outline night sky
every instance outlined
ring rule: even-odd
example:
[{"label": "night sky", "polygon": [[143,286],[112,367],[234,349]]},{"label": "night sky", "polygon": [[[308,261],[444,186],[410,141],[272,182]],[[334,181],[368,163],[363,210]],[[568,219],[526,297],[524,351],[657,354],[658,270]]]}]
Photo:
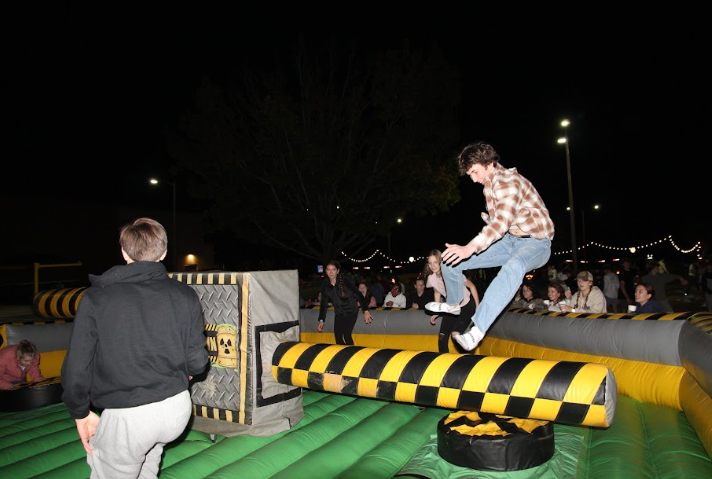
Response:
[{"label": "night sky", "polygon": [[[698,26],[695,12],[647,12],[624,16],[621,11],[531,16],[522,11],[515,22],[506,11],[495,15],[479,6],[466,11],[401,11],[392,17],[368,15],[363,9],[342,15],[326,11],[326,22],[318,23],[311,12],[270,17],[247,12],[193,18],[184,11],[179,21],[169,16],[116,18],[107,12],[60,10],[37,17],[24,16],[9,24],[2,34],[3,152],[5,171],[2,196],[31,195],[47,198],[94,198],[166,206],[167,194],[148,187],[146,178],[167,173],[172,163],[163,150],[162,128],[187,107],[202,76],[219,77],[241,62],[259,62],[288,48],[300,34],[356,39],[368,48],[401,44],[406,37],[415,48],[436,42],[462,75],[461,125],[463,144],[478,140],[488,141],[499,151],[503,166],[516,168],[533,182],[551,211],[560,235],[568,238],[568,200],[565,149],[555,141],[565,133],[558,123],[565,117],[572,122],[569,132],[576,209],[584,210],[588,238],[617,246],[644,244],[671,234],[683,248],[710,241],[706,171],[709,155],[706,145],[710,129],[709,30]],[[410,218],[392,234],[394,256],[405,257],[452,242],[466,242],[479,231],[484,203],[481,186],[462,179],[462,201],[440,219],[450,226],[434,227],[430,218]],[[185,192],[180,192],[180,205],[192,205]]]}]

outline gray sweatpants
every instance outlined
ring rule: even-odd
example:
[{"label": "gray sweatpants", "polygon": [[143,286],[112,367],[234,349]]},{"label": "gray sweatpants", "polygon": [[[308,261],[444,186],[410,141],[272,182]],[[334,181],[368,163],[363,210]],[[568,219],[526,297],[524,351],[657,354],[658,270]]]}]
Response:
[{"label": "gray sweatpants", "polygon": [[90,440],[93,451],[92,455],[87,457],[87,461],[92,470],[90,479],[116,479],[157,478],[164,446],[181,435],[187,426],[192,409],[189,391],[184,391],[174,396],[158,402],[130,408],[106,409],[102,412],[96,433]]}]

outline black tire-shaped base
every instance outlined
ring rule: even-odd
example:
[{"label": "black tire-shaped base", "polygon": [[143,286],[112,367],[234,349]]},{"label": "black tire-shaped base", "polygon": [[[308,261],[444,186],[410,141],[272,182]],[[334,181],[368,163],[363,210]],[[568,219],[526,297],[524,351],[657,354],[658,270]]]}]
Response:
[{"label": "black tire-shaped base", "polygon": [[4,390],[0,390],[0,411],[10,412],[27,410],[61,402],[61,398],[63,390],[60,377],[46,379],[45,381],[26,384],[14,389]]},{"label": "black tire-shaped base", "polygon": [[537,466],[549,460],[553,455],[555,447],[553,422],[524,419],[467,411],[459,411],[446,416],[438,422],[437,429],[438,452],[441,457],[452,464],[473,469],[492,471],[517,471]]}]

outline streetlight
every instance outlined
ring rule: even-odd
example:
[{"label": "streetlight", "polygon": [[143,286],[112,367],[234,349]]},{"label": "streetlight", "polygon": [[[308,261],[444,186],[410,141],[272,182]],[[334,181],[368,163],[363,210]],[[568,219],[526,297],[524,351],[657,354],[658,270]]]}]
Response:
[{"label": "streetlight", "polygon": [[[586,230],[585,213],[585,209],[581,209],[582,217],[582,230],[583,234],[584,252],[584,258],[587,262],[587,249],[588,249],[586,241],[587,241],[586,236]],[[593,207],[594,210],[598,210],[600,209],[600,205],[598,204],[594,204]]]},{"label": "streetlight", "polygon": [[[558,139],[557,142],[565,145],[566,161],[567,168],[568,188],[570,219],[573,265],[573,273],[576,274],[578,266],[576,239],[576,234],[575,217],[573,196],[572,179],[571,170],[570,155],[568,135],[567,135]],[[567,132],[567,129],[570,124],[569,120],[563,119],[560,124]]]},{"label": "streetlight", "polygon": [[[172,249],[172,258],[173,268],[176,272],[178,269],[177,253],[178,249],[177,222],[177,206],[176,185],[176,181],[161,180],[172,186],[172,246],[168,248]],[[159,179],[152,178],[148,181],[153,185],[157,185],[160,183]]]}]

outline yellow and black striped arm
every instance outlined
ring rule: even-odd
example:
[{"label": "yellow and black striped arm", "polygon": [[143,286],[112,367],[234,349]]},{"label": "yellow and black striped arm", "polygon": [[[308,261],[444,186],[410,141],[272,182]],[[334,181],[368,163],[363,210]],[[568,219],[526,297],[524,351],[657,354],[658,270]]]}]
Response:
[{"label": "yellow and black striped arm", "polygon": [[272,361],[272,373],[279,383],[329,392],[462,410],[478,411],[515,417],[545,420],[574,425],[608,427],[613,419],[617,397],[617,387],[611,370],[603,364],[443,353],[295,342],[283,342],[276,348]]}]

